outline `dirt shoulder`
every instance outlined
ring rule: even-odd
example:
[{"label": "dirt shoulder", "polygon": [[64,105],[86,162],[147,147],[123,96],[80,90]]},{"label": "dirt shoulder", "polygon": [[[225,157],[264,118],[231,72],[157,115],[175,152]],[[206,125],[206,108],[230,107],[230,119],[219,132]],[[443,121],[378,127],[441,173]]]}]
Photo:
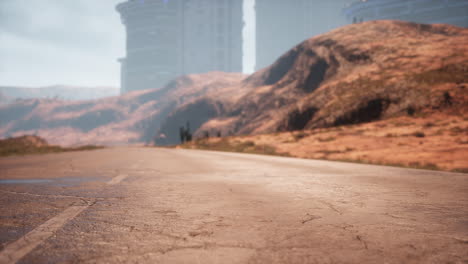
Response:
[{"label": "dirt shoulder", "polygon": [[64,147],[53,145],[49,145],[47,141],[42,138],[35,136],[23,136],[17,137],[4,139],[0,140],[0,157],[20,155],[41,154],[55,153],[75,151],[79,151],[94,150],[104,148],[101,146],[97,146],[91,145],[72,147]]},{"label": "dirt shoulder", "polygon": [[365,124],[301,131],[248,136],[223,138],[214,138],[199,140],[189,144],[182,145],[181,148],[207,149],[214,150],[290,156],[302,158],[333,160],[395,166],[461,172],[468,172],[468,118],[437,114],[427,117],[402,117]]}]

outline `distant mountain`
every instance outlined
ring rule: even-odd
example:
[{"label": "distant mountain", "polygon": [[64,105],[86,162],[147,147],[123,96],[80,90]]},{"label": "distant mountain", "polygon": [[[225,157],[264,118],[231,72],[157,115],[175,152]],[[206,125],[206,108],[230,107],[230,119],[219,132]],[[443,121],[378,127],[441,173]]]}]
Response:
[{"label": "distant mountain", "polygon": [[0,104],[5,104],[11,101],[11,98],[10,98],[6,96],[0,91]]},{"label": "distant mountain", "polygon": [[[118,96],[96,100],[78,101],[65,101],[53,99],[39,99],[19,100],[12,104],[0,106],[0,138],[25,135],[36,135],[42,137],[52,144],[57,144],[69,146],[94,144],[101,145],[119,145],[152,142],[161,124],[170,113],[177,109],[181,109],[185,105],[201,98],[217,98],[224,101],[235,100],[243,94],[238,87],[241,81],[245,76],[241,74],[213,72],[205,74],[183,76],[174,80],[161,89],[148,90],[131,92],[122,96]],[[194,125],[198,124],[194,120]]]},{"label": "distant mountain", "polygon": [[201,137],[207,132],[214,134],[229,135],[261,134],[300,130],[364,123],[404,116],[415,118],[424,115],[426,119],[434,114],[468,117],[468,33],[468,29],[445,25],[429,25],[392,21],[375,21],[350,25],[310,39],[293,48],[270,66],[247,77],[241,74],[218,72],[180,77],[159,89],[133,92],[125,95],[90,101],[69,102],[47,99],[18,101],[9,105],[0,106],[0,137],[34,134],[42,137],[53,144],[73,145],[82,144],[108,145],[156,142],[161,145],[179,143],[179,128],[188,121],[195,137]]},{"label": "distant mountain", "polygon": [[86,100],[102,98],[106,97],[115,96],[119,94],[119,89],[112,87],[81,87],[73,86],[57,85],[52,86],[43,87],[35,88],[16,87],[4,86],[0,86],[0,93],[10,98],[17,99],[49,98],[50,99],[55,98],[65,100]]}]

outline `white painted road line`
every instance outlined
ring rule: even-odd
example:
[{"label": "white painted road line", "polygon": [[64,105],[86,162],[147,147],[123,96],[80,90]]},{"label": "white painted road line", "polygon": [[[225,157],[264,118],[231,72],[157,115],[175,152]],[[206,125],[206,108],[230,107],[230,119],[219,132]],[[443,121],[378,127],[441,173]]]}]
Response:
[{"label": "white painted road line", "polygon": [[[67,222],[71,220],[84,210],[90,206],[88,205],[84,206],[72,206],[63,211],[62,213],[50,219],[16,241],[6,246],[0,253],[0,264],[6,264],[15,263],[30,252],[40,244],[51,236]],[[129,176],[125,174],[122,174],[115,177],[106,183],[109,185],[116,185]]]},{"label": "white painted road line", "polygon": [[122,175],[119,175],[115,177],[108,182],[106,183],[109,185],[114,185],[119,183],[124,180],[124,179],[128,177],[128,175],[124,174],[120,174]]},{"label": "white painted road line", "polygon": [[64,211],[58,215],[50,219],[43,224],[34,229],[24,236],[16,241],[6,246],[0,253],[0,264],[15,263],[30,252],[40,244],[44,241],[50,237],[67,222],[75,217],[89,206],[71,206]]}]

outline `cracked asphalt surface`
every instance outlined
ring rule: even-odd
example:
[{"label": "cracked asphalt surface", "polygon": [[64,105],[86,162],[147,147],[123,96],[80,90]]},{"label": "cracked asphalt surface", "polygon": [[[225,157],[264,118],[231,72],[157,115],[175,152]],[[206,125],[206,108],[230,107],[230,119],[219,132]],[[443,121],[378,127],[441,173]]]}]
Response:
[{"label": "cracked asphalt surface", "polygon": [[468,263],[468,175],[334,162],[227,153],[148,148],[113,148],[94,151],[7,158],[0,158],[0,254],[24,236],[71,207],[80,206],[84,209],[32,249],[26,252],[16,263]]}]

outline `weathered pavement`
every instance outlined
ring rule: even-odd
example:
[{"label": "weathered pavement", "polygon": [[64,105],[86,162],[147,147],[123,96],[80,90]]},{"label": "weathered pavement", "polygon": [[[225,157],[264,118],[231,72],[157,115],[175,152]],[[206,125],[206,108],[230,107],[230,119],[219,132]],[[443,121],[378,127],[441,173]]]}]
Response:
[{"label": "weathered pavement", "polygon": [[263,156],[181,150],[145,148],[115,148],[95,151],[8,158],[0,159],[0,263],[134,263],[468,263],[468,175],[321,161],[315,161]]}]

